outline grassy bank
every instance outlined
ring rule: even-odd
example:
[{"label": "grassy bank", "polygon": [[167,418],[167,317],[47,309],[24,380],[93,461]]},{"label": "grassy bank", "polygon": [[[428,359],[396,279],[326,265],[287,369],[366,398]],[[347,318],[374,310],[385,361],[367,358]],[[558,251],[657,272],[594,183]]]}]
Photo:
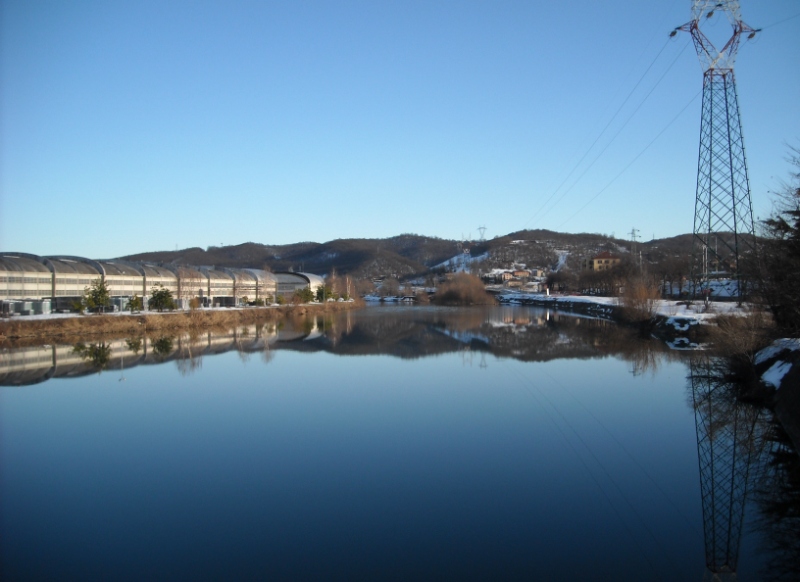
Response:
[{"label": "grassy bank", "polygon": [[331,303],[324,304],[309,304],[273,307],[237,309],[200,310],[158,313],[152,312],[129,315],[116,314],[110,315],[78,315],[71,317],[40,319],[21,317],[0,321],[0,342],[23,340],[48,341],[63,341],[78,337],[130,334],[216,328],[279,321],[287,318],[340,311],[361,307],[361,303]]}]

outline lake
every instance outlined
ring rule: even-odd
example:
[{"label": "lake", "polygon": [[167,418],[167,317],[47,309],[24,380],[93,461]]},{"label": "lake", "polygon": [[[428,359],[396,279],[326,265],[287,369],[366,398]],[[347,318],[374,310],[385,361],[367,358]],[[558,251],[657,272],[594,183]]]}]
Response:
[{"label": "lake", "polygon": [[797,457],[768,411],[737,402],[714,361],[701,352],[676,351],[613,323],[520,306],[457,308],[383,306],[217,333],[134,338],[6,349],[0,354],[1,495],[0,540],[3,580],[309,580],[332,579],[365,580],[702,580],[707,568],[737,570],[740,580],[785,579],[797,575],[797,501]]}]

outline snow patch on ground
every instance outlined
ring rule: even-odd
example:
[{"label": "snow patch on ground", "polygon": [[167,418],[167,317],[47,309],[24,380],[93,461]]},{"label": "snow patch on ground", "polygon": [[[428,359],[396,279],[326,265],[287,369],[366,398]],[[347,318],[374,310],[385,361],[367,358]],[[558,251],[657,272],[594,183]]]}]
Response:
[{"label": "snow patch on ground", "polygon": [[692,325],[696,325],[698,322],[695,320],[682,318],[670,317],[665,321],[666,325],[671,326],[677,331],[688,331]]},{"label": "snow patch on ground", "polygon": [[755,359],[755,364],[758,365],[778,356],[783,350],[796,351],[800,350],[800,338],[784,338],[775,341],[768,347],[758,352]]},{"label": "snow patch on ground", "polygon": [[568,258],[570,254],[569,251],[556,251],[558,254],[558,261],[556,265],[553,270],[553,271],[557,272],[565,265]]},{"label": "snow patch on ground", "polygon": [[435,266],[432,268],[443,268],[452,272],[470,272],[472,263],[478,261],[485,260],[488,256],[488,252],[474,257],[468,254],[464,254],[462,253]]},{"label": "snow patch on ground", "polygon": [[774,363],[767,371],[762,374],[762,379],[765,383],[770,384],[776,388],[780,388],[781,383],[784,376],[792,367],[793,363],[779,360]]}]

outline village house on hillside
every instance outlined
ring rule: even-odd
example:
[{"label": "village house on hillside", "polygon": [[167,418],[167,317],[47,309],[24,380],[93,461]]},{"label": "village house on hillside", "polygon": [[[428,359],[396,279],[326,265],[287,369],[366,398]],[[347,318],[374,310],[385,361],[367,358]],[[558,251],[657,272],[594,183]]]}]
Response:
[{"label": "village house on hillside", "polygon": [[610,269],[616,266],[621,262],[621,258],[612,254],[606,250],[591,258],[581,260],[581,270],[596,271],[601,271]]},{"label": "village house on hillside", "polygon": [[516,268],[512,269],[494,269],[480,276],[486,284],[501,284],[505,287],[510,288],[523,288],[529,292],[541,292],[545,285],[544,281],[545,273],[544,269],[538,268],[529,269],[523,268]]}]

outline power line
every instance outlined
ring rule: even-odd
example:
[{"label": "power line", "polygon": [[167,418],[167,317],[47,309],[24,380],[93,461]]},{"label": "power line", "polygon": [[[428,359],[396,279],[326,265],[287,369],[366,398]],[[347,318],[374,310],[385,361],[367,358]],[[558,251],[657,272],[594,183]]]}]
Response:
[{"label": "power line", "polygon": [[[618,137],[662,81],[689,45],[691,43],[687,42],[658,80],[656,83],[644,97],[607,144],[603,148],[566,191],[562,193],[557,202],[561,201],[578,183],[602,156]],[[542,213],[541,218],[547,215],[556,205],[552,205],[543,215]]]},{"label": "power line", "polygon": [[766,26],[760,27],[762,31],[766,29],[770,28],[794,19],[800,17],[800,13],[797,13],[797,14],[771,24]]},{"label": "power line", "polygon": [[604,192],[621,176],[657,141],[688,108],[700,95],[703,91],[699,91],[670,121],[633,159],[596,194],[591,198],[580,208],[572,215],[558,226],[559,229],[581,212],[592,202]]},{"label": "power line", "polygon": [[527,221],[523,227],[524,228],[531,222],[536,219],[538,215],[569,179],[579,167],[619,114],[644,79],[647,74],[659,58],[670,41],[667,40],[636,83],[607,123],[600,132],[592,143],[586,150],[567,175],[548,198],[542,205],[537,213]]},{"label": "power line", "polygon": [[543,204],[538,212],[525,223],[524,228],[537,217],[538,213],[542,210],[564,185],[578,168],[615,119],[641,83],[644,78],[663,52],[669,42],[668,40],[662,47],[626,97],[607,123],[600,132],[592,143],[586,150],[580,159],[575,164],[572,169]]}]

